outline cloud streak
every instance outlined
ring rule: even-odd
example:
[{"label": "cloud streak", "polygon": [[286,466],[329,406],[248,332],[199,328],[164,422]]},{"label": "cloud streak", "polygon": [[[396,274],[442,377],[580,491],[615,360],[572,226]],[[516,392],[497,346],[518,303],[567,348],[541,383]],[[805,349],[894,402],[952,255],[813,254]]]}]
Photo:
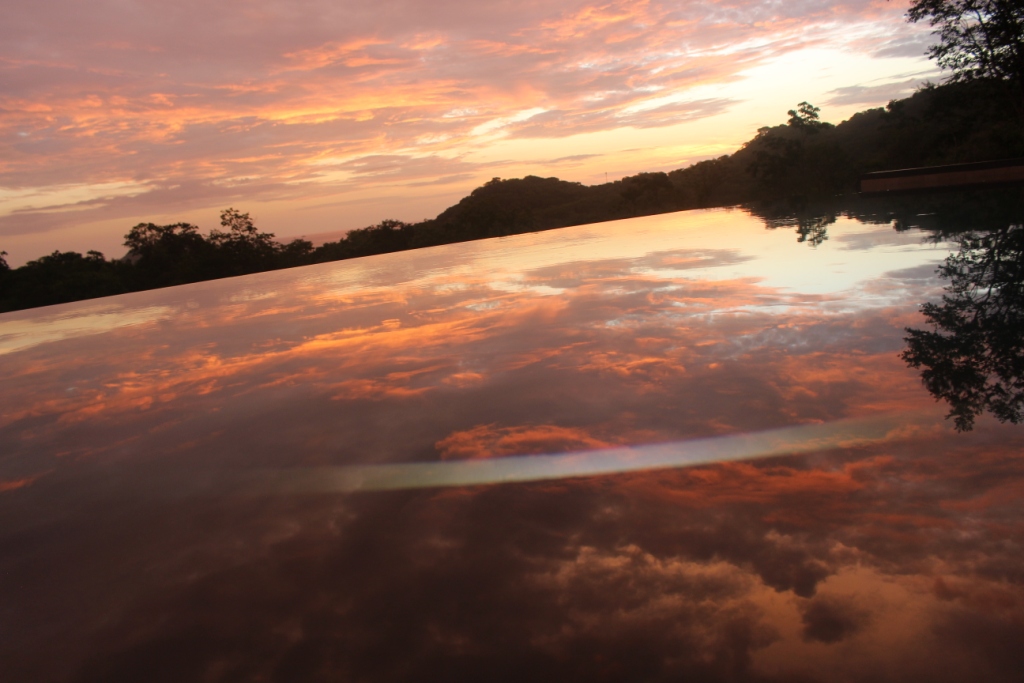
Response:
[{"label": "cloud streak", "polygon": [[[797,50],[867,41],[858,51],[880,50],[891,32],[878,28],[899,20],[900,8],[860,0],[774,4],[755,2],[682,3],[647,0],[472,5],[453,1],[425,5],[404,0],[284,3],[278,1],[164,4],[141,0],[130,7],[104,0],[85,6],[74,0],[56,0],[45,7],[12,7],[1,28],[0,187],[12,191],[96,187],[83,204],[54,199],[22,208],[4,219],[6,234],[47,231],[79,221],[172,211],[174,206],[209,206],[234,200],[306,202],[318,195],[441,182],[466,185],[503,167],[494,143],[664,127],[722,115],[744,105],[742,96],[699,95],[700,89],[739,81],[745,70]],[[133,183],[138,190],[128,208],[98,215],[94,208],[127,204],[99,189],[111,183]],[[358,172],[372,158],[388,158],[399,171],[394,175]],[[169,203],[161,198],[168,190],[201,186],[209,192],[186,192]],[[542,167],[550,160],[535,155],[532,163]],[[578,148],[560,156],[570,157],[588,152]],[[466,169],[452,173],[445,168],[462,163]]]}]

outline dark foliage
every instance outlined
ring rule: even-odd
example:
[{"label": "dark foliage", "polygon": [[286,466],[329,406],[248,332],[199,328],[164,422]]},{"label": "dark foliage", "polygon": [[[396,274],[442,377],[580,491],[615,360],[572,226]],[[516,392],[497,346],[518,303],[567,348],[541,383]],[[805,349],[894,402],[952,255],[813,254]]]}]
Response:
[{"label": "dark foliage", "polygon": [[433,219],[422,224],[422,233],[414,244],[424,246],[515,234],[562,226],[575,219],[573,214],[596,215],[600,212],[589,205],[592,188],[558,179],[528,176],[522,179],[505,180],[494,178]]},{"label": "dark foliage", "polygon": [[350,231],[345,237],[337,242],[328,242],[315,249],[310,251],[308,258],[310,262],[324,262],[392,252],[411,248],[415,226],[400,221],[388,219],[376,225]]},{"label": "dark foliage", "polygon": [[1003,422],[1020,423],[1024,417],[1024,266],[1024,224],[1018,222],[993,231],[965,233],[959,237],[960,251],[949,257],[939,271],[950,282],[941,304],[927,303],[921,309],[934,330],[908,329],[907,348],[901,356],[913,367],[921,368],[923,383],[935,397],[946,400],[951,408],[949,415],[959,431],[971,430],[976,416],[987,410]]},{"label": "dark foliage", "polygon": [[30,262],[17,269],[4,271],[0,281],[0,310],[10,310],[33,307],[112,295],[129,291],[124,282],[125,268],[122,264],[105,260],[101,252],[91,251],[85,255],[75,252],[55,252]]},{"label": "dark foliage", "polygon": [[928,21],[939,41],[929,49],[928,53],[941,67],[950,71],[949,82],[1000,81],[1009,84],[1013,104],[1020,118],[1024,121],[1024,4],[1019,0],[916,0],[907,13],[911,22]]},{"label": "dark foliage", "polygon": [[0,263],[0,311],[13,310],[68,302],[264,271],[308,262],[313,249],[309,241],[295,240],[285,245],[275,241],[272,234],[258,232],[248,215],[228,208],[221,215],[221,224],[227,231],[215,230],[203,237],[196,226],[186,223],[163,225],[144,223],[134,226],[124,238],[128,252],[123,258],[108,260],[99,252],[91,251],[84,255],[74,252],[55,252],[13,270]]}]

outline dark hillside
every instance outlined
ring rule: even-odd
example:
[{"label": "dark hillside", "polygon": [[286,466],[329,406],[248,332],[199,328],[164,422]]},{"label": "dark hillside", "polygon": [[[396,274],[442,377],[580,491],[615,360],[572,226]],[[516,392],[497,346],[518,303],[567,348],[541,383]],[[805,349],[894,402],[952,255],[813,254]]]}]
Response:
[{"label": "dark hillside", "polygon": [[247,215],[231,209],[222,212],[222,228],[203,236],[195,226],[139,224],[125,236],[129,254],[123,259],[106,260],[100,253],[55,252],[13,270],[0,260],[0,312],[275,269],[423,247],[689,209],[746,204],[773,226],[796,225],[801,240],[816,244],[824,240],[829,216],[836,197],[854,194],[859,176],[871,171],[1019,157],[1024,157],[1024,130],[1013,106],[1013,86],[1007,82],[974,80],[924,88],[908,98],[890,102],[887,107],[864,111],[837,125],[821,121],[819,109],[802,102],[783,124],[764,128],[734,153],[669,172],[642,173],[592,187],[555,178],[492,179],[432,219],[413,224],[392,220],[348,232],[344,238],[315,248],[305,239],[283,244],[256,229]]},{"label": "dark hillside", "polygon": [[594,188],[558,179],[529,176],[521,179],[505,180],[494,178],[434,218],[420,224],[415,246],[424,246],[515,234],[563,226],[570,222],[591,217],[599,221],[609,207],[604,206]]}]

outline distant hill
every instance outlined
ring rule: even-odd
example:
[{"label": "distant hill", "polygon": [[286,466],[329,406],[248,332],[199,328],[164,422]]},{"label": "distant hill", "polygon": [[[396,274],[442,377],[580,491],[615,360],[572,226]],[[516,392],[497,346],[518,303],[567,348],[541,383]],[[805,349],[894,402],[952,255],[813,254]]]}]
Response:
[{"label": "distant hill", "polygon": [[[1011,87],[1002,81],[978,81],[924,87],[909,98],[891,101],[887,107],[864,111],[837,125],[820,121],[818,108],[802,102],[783,124],[763,128],[737,152],[666,173],[642,173],[609,183],[590,186],[553,178],[492,179],[434,218],[416,224],[389,219],[317,246],[302,239],[283,244],[255,228],[247,215],[230,209],[222,213],[222,229],[201,236],[196,226],[139,224],[126,236],[127,258],[109,260],[99,253],[56,252],[11,270],[0,256],[0,312],[256,272],[423,247],[682,210],[743,204],[782,207],[781,213],[796,211],[830,198],[855,192],[859,176],[879,170],[1020,157],[1024,157],[1024,129],[1013,108]],[[760,209],[759,214],[772,216],[772,209]]]}]

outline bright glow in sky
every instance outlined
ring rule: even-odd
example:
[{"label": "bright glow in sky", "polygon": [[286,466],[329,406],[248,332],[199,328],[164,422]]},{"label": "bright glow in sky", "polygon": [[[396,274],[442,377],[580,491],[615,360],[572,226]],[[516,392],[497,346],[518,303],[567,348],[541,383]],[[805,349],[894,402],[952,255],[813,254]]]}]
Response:
[{"label": "bright glow in sky", "polygon": [[217,225],[218,210],[232,206],[251,213],[260,228],[287,237],[351,229],[389,218],[414,221],[434,215],[491,177],[552,176],[592,184],[643,171],[669,170],[733,151],[761,126],[782,123],[788,110],[804,99],[821,107],[823,118],[837,123],[857,111],[884,103],[939,75],[924,55],[928,28],[904,23],[905,3],[879,0],[804,0],[796,2],[627,0],[525,0],[514,3],[394,0],[224,0],[220,2],[133,0],[55,0],[34,4],[6,0],[0,32],[0,241],[13,266],[56,249],[97,250],[120,256],[123,236],[134,223],[192,221],[205,231]]}]

